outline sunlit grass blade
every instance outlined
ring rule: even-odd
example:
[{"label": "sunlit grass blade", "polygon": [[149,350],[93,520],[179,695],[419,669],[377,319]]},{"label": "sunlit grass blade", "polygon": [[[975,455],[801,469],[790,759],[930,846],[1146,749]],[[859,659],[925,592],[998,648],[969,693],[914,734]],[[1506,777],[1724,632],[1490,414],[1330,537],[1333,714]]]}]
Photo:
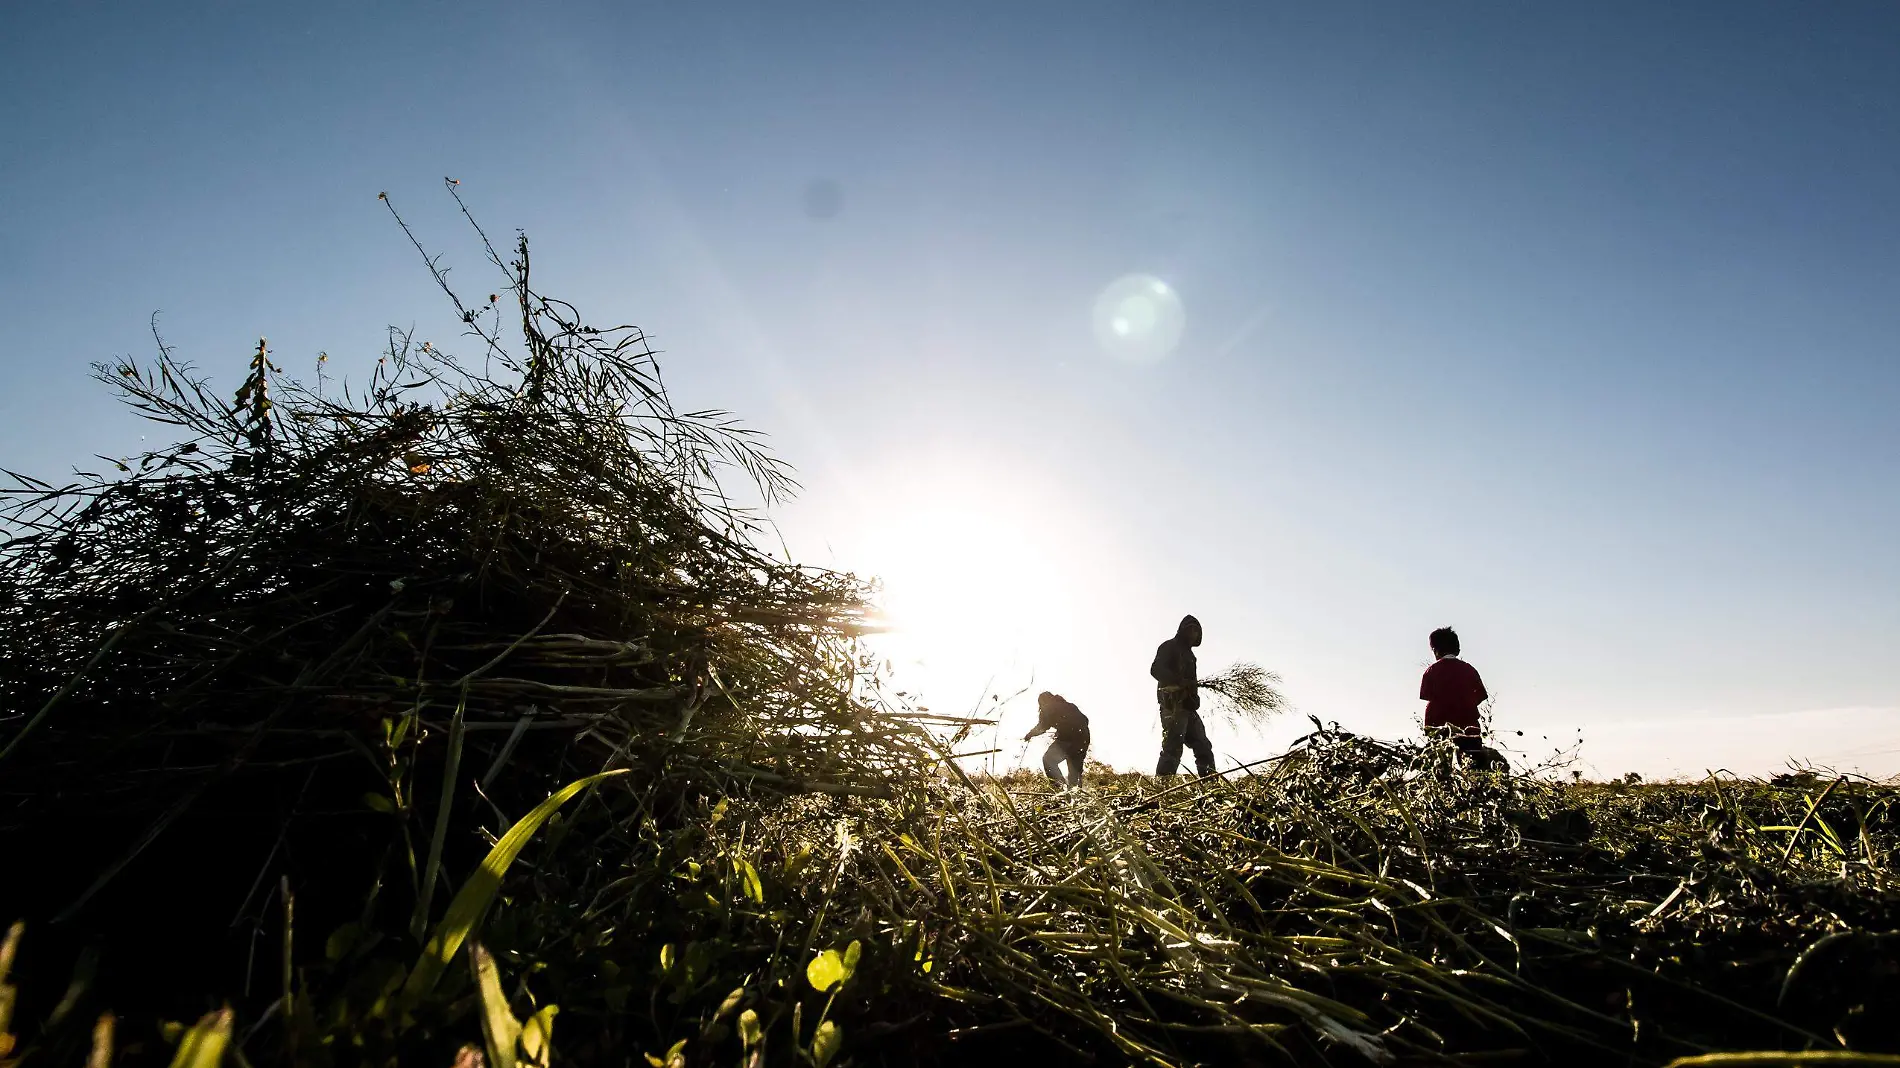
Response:
[{"label": "sunlit grass blade", "polygon": [[232,1036],[234,1014],[230,1006],[206,1014],[181,1036],[177,1049],[169,1068],[221,1068]]},{"label": "sunlit grass blade", "polygon": [[416,999],[430,990],[490,906],[509,867],[527,843],[557,810],[578,793],[597,783],[625,773],[625,768],[595,774],[568,784],[515,823],[493,847],[478,869],[466,880],[435,929],[406,982],[403,991],[405,998]]},{"label": "sunlit grass blade", "polygon": [[470,942],[469,955],[480,1002],[481,1023],[487,1050],[487,1063],[494,1068],[515,1068],[517,1047],[522,1028],[512,1013],[501,987],[497,968],[491,954],[478,942]]}]

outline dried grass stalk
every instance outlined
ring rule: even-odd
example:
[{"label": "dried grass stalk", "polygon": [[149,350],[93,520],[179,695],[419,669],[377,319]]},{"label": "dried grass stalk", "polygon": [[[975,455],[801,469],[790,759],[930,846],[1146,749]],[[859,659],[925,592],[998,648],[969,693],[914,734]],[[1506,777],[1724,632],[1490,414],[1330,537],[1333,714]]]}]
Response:
[{"label": "dried grass stalk", "polygon": [[1241,662],[1199,681],[1199,688],[1216,696],[1213,711],[1230,719],[1257,724],[1272,718],[1290,707],[1282,690],[1280,677],[1252,663]]}]

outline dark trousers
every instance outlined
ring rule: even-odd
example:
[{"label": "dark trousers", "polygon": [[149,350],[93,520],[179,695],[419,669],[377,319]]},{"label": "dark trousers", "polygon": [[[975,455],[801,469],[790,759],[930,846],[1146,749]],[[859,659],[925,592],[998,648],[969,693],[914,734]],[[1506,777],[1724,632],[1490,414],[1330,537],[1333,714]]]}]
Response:
[{"label": "dark trousers", "polygon": [[1043,767],[1048,777],[1058,785],[1063,785],[1065,781],[1062,769],[1066,761],[1067,767],[1066,785],[1070,787],[1078,786],[1082,779],[1086,754],[1090,741],[1086,734],[1079,737],[1056,737],[1043,756]]},{"label": "dark trousers", "polygon": [[1215,769],[1213,750],[1198,711],[1182,707],[1185,699],[1170,693],[1160,695],[1160,715],[1163,731],[1162,747],[1156,772],[1157,777],[1177,774],[1184,745],[1193,752],[1197,773],[1201,775],[1211,775]]},{"label": "dark trousers", "polygon": [[1467,733],[1455,727],[1434,727],[1427,730],[1442,737],[1447,735],[1453,741],[1462,763],[1480,770],[1509,770],[1502,756],[1486,745],[1476,733]]},{"label": "dark trousers", "polygon": [[1431,737],[1451,739],[1460,753],[1467,756],[1475,753],[1484,747],[1476,728],[1468,729],[1451,725],[1434,725],[1425,727],[1427,735]]}]

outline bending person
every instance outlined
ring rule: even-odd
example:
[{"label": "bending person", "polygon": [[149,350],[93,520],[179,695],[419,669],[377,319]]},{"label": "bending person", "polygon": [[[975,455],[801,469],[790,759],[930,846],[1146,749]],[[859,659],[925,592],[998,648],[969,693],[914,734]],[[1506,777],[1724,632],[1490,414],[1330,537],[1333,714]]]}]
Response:
[{"label": "bending person", "polygon": [[1195,617],[1187,615],[1180,623],[1175,636],[1159,645],[1150,672],[1157,682],[1157,694],[1163,738],[1156,776],[1167,776],[1177,773],[1184,744],[1193,751],[1198,775],[1211,775],[1214,771],[1214,753],[1199,712],[1197,662],[1193,649],[1202,642],[1202,627]]},{"label": "bending person", "polygon": [[1059,786],[1064,785],[1063,764],[1068,764],[1066,785],[1072,788],[1080,785],[1087,751],[1090,743],[1089,720],[1076,705],[1055,694],[1045,691],[1038,695],[1039,719],[1034,729],[1024,736],[1025,743],[1045,731],[1054,731],[1054,737],[1043,758],[1043,767],[1049,778]]}]

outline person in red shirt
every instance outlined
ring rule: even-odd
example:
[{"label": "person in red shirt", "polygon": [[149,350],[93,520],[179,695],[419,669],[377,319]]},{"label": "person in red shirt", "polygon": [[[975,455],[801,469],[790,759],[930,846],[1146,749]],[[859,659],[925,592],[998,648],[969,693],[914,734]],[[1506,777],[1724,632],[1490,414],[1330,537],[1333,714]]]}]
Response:
[{"label": "person in red shirt", "polygon": [[1489,698],[1478,672],[1459,657],[1461,642],[1453,629],[1446,627],[1431,631],[1429,641],[1436,659],[1422,677],[1419,698],[1427,702],[1423,723],[1427,733],[1449,735],[1462,753],[1472,757],[1479,756],[1483,747],[1480,737],[1479,706]]}]

